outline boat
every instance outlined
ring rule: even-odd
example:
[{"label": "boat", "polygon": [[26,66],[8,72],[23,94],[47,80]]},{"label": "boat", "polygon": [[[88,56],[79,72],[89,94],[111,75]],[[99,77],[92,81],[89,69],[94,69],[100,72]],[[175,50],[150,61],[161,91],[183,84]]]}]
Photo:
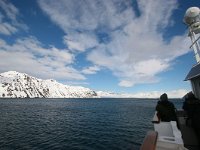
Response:
[{"label": "boat", "polygon": [[140,148],[142,150],[200,150],[200,48],[199,44],[200,40],[200,9],[197,7],[189,7],[186,11],[183,21],[188,28],[188,37],[190,37],[192,43],[190,47],[193,49],[195,57],[197,63],[193,66],[187,75],[184,81],[190,81],[193,93],[198,100],[197,104],[195,104],[195,114],[193,118],[193,121],[195,125],[189,126],[187,123],[188,116],[187,112],[182,109],[176,111],[177,121],[164,122],[160,121],[157,116],[157,112],[155,112],[152,122],[154,126],[154,130],[147,133],[142,144]]}]

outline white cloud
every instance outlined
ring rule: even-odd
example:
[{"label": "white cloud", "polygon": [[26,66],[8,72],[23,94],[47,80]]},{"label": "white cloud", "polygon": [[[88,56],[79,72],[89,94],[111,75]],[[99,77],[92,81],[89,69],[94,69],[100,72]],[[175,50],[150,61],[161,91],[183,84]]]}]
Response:
[{"label": "white cloud", "polygon": [[126,87],[132,87],[133,85],[132,81],[128,80],[121,80],[119,84],[119,86]]},{"label": "white cloud", "polygon": [[[139,60],[137,64],[136,62],[132,68],[132,71],[130,71],[127,73],[122,73],[124,74],[120,76],[122,76],[127,80],[120,80],[122,81],[118,84],[121,86],[126,87],[130,87],[137,83],[139,80],[139,83],[152,83],[159,82],[159,78],[154,76],[159,73],[165,71],[168,69],[169,65],[167,62],[160,60],[156,59],[152,59],[150,60],[140,61]],[[136,78],[131,78],[134,77]],[[141,80],[143,81],[140,81]]]},{"label": "white cloud", "polygon": [[[88,60],[92,61],[94,64],[106,67],[113,71],[114,74],[119,77],[120,81],[119,85],[121,86],[130,87],[136,84],[158,82],[159,80],[158,74],[162,72],[167,70],[173,64],[171,64],[174,59],[188,52],[189,48],[189,41],[186,39],[188,35],[177,36],[173,37],[170,42],[166,42],[163,37],[164,32],[160,32],[162,28],[166,27],[169,23],[169,17],[176,6],[174,2],[165,2],[165,5],[163,5],[163,1],[139,1],[139,7],[141,12],[141,16],[137,18],[132,19],[121,31],[117,31],[111,32],[112,37],[112,41],[108,44],[101,45],[99,49],[96,49],[88,55]],[[162,7],[154,9],[154,6],[158,6],[159,5]]]},{"label": "white cloud", "polygon": [[82,70],[83,73],[86,74],[96,74],[99,70],[100,72],[100,68],[97,66],[92,66],[88,67]]},{"label": "white cloud", "polygon": [[0,39],[0,72],[2,72],[12,70],[23,72],[39,77],[47,79],[47,78],[51,78],[61,80],[83,80],[86,78],[70,65],[74,62],[74,55],[71,53],[66,49],[58,49],[54,47],[45,48],[37,39],[33,37],[28,37],[30,38],[18,39],[15,44],[10,45],[4,41]]},{"label": "white cloud", "polygon": [[126,1],[114,0],[116,1],[110,0],[87,0],[83,1],[77,0],[60,0],[59,3],[53,0],[39,0],[39,5],[42,9],[50,18],[53,21],[58,25],[68,34],[69,30],[77,31],[77,29],[80,31],[89,31],[97,29],[98,26],[102,26],[105,28],[115,29],[120,26],[122,25],[122,20],[125,25],[132,17],[132,16],[128,15],[133,13],[130,9],[124,9],[127,7],[131,7],[131,1]]},{"label": "white cloud", "polygon": [[[130,87],[136,84],[159,82],[160,78],[158,77],[159,73],[168,70],[172,65],[172,61],[176,58],[188,52],[189,43],[187,40],[187,35],[178,35],[171,38],[172,39],[165,40],[163,36],[166,30],[166,27],[174,25],[171,17],[173,12],[178,6],[176,1],[172,0],[168,1],[160,0],[137,0],[139,17],[136,15],[136,11],[133,10],[132,5],[134,5],[131,0],[124,1],[120,0],[103,0],[99,1],[87,0],[83,1],[77,0],[60,0],[58,4],[55,0],[40,0],[39,5],[44,12],[49,16],[51,20],[59,26],[66,34],[64,40],[69,49],[77,50],[83,52],[87,49],[93,47],[92,51],[88,53],[87,59],[93,63],[94,65],[106,67],[112,71],[114,75],[118,77],[120,81],[119,84],[121,86]],[[107,40],[102,42],[103,37],[104,35]]]},{"label": "white cloud", "polygon": [[181,98],[190,91],[186,90],[187,89],[177,89],[179,90],[165,91],[159,91],[145,92],[141,92],[133,94],[128,95],[130,96],[140,98],[159,98],[161,94],[166,93],[167,93],[169,99],[170,98]]},{"label": "white cloud", "polygon": [[1,0],[0,3],[0,9],[1,7],[0,12],[0,34],[10,35],[16,33],[18,30],[18,28],[21,28],[25,30],[28,30],[28,27],[23,23],[17,19],[19,16],[19,10],[12,4],[5,0]]},{"label": "white cloud", "polygon": [[114,98],[112,97],[119,98],[150,98],[159,99],[160,95],[164,93],[167,93],[169,99],[170,98],[181,98],[190,91],[186,90],[187,89],[177,89],[179,90],[166,91],[168,92],[164,91],[157,91],[145,92],[133,93],[135,94],[129,93],[115,93],[111,92],[97,91],[98,96],[103,97],[109,97]]},{"label": "white cloud", "polygon": [[74,33],[69,34],[62,39],[64,39],[64,43],[67,45],[70,50],[75,50],[83,52],[84,51],[89,48],[92,48],[98,45],[98,43],[96,39],[95,35],[84,33],[78,33],[74,32]]},{"label": "white cloud", "polygon": [[9,18],[13,21],[16,21],[17,19],[17,15],[19,15],[19,10],[12,4],[5,0],[1,0],[0,3],[0,7],[3,9],[7,16]]},{"label": "white cloud", "polygon": [[0,33],[7,35],[11,35],[13,33],[17,32],[17,29],[13,26],[9,24],[4,22],[5,23],[1,23],[0,26]]}]

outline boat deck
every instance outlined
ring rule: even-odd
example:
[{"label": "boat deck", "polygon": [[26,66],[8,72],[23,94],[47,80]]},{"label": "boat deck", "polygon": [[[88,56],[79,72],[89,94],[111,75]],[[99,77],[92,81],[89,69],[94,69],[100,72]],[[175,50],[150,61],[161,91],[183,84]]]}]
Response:
[{"label": "boat deck", "polygon": [[181,131],[184,144],[185,147],[190,150],[198,150],[200,149],[200,145],[198,139],[198,138],[194,130],[191,126],[186,125],[186,115],[184,111],[183,110],[179,110],[178,112],[177,110],[177,115],[179,127]]}]

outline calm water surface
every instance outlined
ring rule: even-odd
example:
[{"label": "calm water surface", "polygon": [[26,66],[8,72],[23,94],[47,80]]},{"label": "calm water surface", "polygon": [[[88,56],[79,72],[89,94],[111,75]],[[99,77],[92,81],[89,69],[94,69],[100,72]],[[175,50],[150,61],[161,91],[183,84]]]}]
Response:
[{"label": "calm water surface", "polygon": [[[155,100],[144,100],[122,99],[0,99],[0,149],[12,150],[15,149],[31,149],[33,150],[48,149],[87,150],[113,150],[111,149],[120,150],[139,149],[140,146],[147,131],[154,129],[151,121],[157,101]],[[180,101],[173,101],[177,106],[182,107]]]}]

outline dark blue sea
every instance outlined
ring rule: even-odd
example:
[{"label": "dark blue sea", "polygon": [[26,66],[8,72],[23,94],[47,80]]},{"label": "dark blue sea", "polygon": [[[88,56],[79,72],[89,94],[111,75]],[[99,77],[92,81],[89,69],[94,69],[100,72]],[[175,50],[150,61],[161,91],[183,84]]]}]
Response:
[{"label": "dark blue sea", "polygon": [[[158,100],[127,99],[0,99],[0,149],[11,150],[19,149],[22,150],[26,149],[37,150],[41,150],[45,149],[52,150],[56,149],[71,150],[130,150],[128,149],[138,150],[148,130],[152,130],[153,126],[151,122],[156,104]],[[177,100],[172,102],[174,102],[179,109],[182,104],[181,100]]]}]

